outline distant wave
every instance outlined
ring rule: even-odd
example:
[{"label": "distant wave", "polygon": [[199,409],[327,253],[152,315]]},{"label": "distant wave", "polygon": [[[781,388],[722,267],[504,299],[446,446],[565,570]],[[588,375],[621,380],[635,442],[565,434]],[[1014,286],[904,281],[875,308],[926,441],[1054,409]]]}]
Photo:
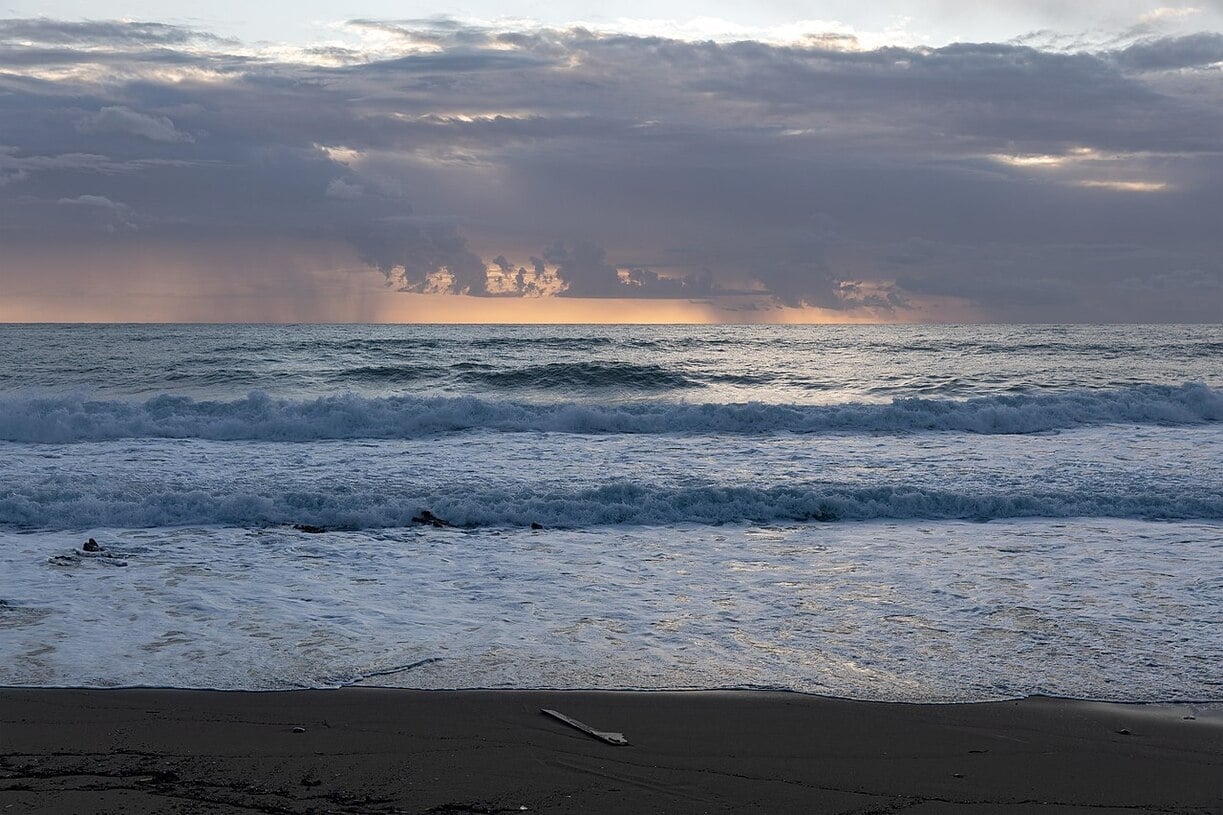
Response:
[{"label": "distant wave", "polygon": [[510,334],[469,340],[465,344],[473,348],[486,349],[502,352],[507,348],[522,343],[529,344],[530,348],[569,351],[583,351],[614,346],[619,341],[610,337],[593,337],[587,336],[575,337],[553,336],[537,336],[526,339]]},{"label": "distant wave", "polygon": [[445,375],[445,370],[437,367],[404,364],[400,365],[373,365],[344,368],[329,373],[329,379],[334,382],[345,383],[402,383],[413,382]]},{"label": "distant wave", "polygon": [[554,403],[543,405],[462,397],[368,397],[345,395],[298,401],[274,398],[257,391],[235,401],[198,401],[184,396],[160,395],[141,402],[91,400],[77,396],[0,400],[0,442],[64,443],[132,438],[196,438],[216,440],[306,441],[323,439],[414,438],[466,430],[600,434],[737,434],[952,431],[983,434],[1022,434],[1110,423],[1179,425],[1223,421],[1223,393],[1200,383],[1177,386],[1144,385],[1114,390],[1083,390],[1037,395],[1009,395],[960,400],[909,398],[882,404],[852,403],[822,406],[755,403],[735,404],[700,404],[649,402],[618,404]]},{"label": "distant wave", "polygon": [[496,388],[522,388],[552,390],[624,390],[641,392],[674,390],[701,387],[702,383],[677,372],[657,365],[616,362],[558,362],[515,368],[500,368],[485,370],[465,370],[458,374],[459,379],[467,383]]},{"label": "distant wave", "polygon": [[[706,383],[658,365],[594,361],[556,362],[518,367],[499,366],[483,362],[462,361],[448,367],[424,366],[409,363],[360,366],[337,370],[330,374],[330,381],[357,385],[368,384],[405,383],[427,379],[444,380],[452,376],[454,381],[487,390],[537,390],[544,391],[658,393],[704,387]],[[754,384],[770,381],[767,377],[746,377],[743,381]],[[722,377],[714,376],[709,381],[722,381]],[[549,348],[555,345],[544,343],[542,347]],[[737,376],[727,381],[740,381]]]},{"label": "distant wave", "polygon": [[0,497],[0,525],[29,529],[77,529],[102,526],[133,528],[190,525],[224,525],[311,524],[333,529],[405,527],[425,507],[458,527],[527,527],[533,522],[560,529],[612,525],[640,525],[860,521],[880,519],[987,520],[1017,518],[1109,517],[1182,520],[1223,520],[1223,489],[1189,494],[1181,491],[1132,488],[1115,491],[967,492],[910,487],[819,484],[759,488],[747,486],[666,487],[614,481],[596,488],[567,491],[486,489],[412,494],[291,489],[253,493],[216,485],[129,489],[104,485],[58,490],[43,486],[16,489]]}]

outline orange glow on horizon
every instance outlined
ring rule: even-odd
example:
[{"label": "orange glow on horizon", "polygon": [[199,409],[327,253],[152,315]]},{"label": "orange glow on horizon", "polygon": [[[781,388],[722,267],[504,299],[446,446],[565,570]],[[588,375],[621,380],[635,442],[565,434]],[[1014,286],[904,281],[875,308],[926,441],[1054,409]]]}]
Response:
[{"label": "orange glow on horizon", "polygon": [[0,322],[139,323],[337,323],[599,324],[868,323],[972,321],[971,309],[965,303],[930,303],[911,311],[847,310],[781,306],[764,295],[715,298],[709,300],[492,296],[408,293],[386,287],[384,275],[358,262],[346,248],[322,242],[311,245],[296,243],[199,246],[195,252],[183,252],[181,246],[119,245],[16,251],[0,260]]},{"label": "orange glow on horizon", "polygon": [[573,298],[501,298],[383,292],[379,301],[351,302],[320,310],[247,300],[241,309],[223,301],[230,298],[186,297],[160,292],[118,296],[112,300],[81,298],[58,299],[33,295],[10,297],[0,304],[0,323],[286,323],[487,324],[593,324],[868,323],[891,322],[872,315],[858,315],[813,308],[772,308],[757,310],[724,311],[709,303],[669,300],[595,299]]}]

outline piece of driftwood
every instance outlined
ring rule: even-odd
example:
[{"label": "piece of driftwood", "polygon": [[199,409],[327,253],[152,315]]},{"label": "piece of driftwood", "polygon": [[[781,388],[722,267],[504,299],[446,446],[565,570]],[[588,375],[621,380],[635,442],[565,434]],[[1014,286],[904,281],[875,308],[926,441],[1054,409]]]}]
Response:
[{"label": "piece of driftwood", "polygon": [[556,719],[587,734],[592,737],[613,745],[620,746],[628,745],[629,743],[622,733],[599,731],[583,723],[552,709],[541,708],[541,713]]}]

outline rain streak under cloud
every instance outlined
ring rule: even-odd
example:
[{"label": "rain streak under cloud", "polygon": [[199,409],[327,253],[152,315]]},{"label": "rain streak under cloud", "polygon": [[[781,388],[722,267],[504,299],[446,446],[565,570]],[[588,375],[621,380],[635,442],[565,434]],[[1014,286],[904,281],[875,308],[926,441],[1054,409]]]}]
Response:
[{"label": "rain streak under cloud", "polygon": [[[343,24],[344,40],[307,46],[254,44],[189,26],[134,21],[0,20],[0,284],[7,293],[0,319],[73,319],[117,300],[139,301],[152,319],[379,319],[388,303],[446,303],[446,314],[548,315],[541,305],[582,302],[637,302],[690,319],[775,319],[1093,321],[1215,321],[1223,309],[1223,34],[1192,28],[1192,8],[1137,15],[1126,29],[1077,37],[1045,31],[994,43],[890,43],[842,29],[787,31],[787,38],[712,39],[524,23],[359,19]],[[172,310],[186,298],[198,311]]]}]

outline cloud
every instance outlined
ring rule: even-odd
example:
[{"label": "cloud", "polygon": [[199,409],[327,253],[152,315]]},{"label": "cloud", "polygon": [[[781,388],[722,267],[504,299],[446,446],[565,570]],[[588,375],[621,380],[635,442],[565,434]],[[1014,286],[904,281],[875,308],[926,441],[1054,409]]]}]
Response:
[{"label": "cloud", "polygon": [[900,287],[917,295],[962,298],[979,304],[982,318],[999,321],[1045,322],[1110,321],[1127,314],[1127,320],[1216,322],[1219,304],[1223,301],[1223,264],[1192,251],[1154,250],[1143,244],[1121,242],[1112,244],[1000,244],[985,246],[939,244],[922,246],[922,257],[897,276]]},{"label": "cloud", "polygon": [[80,21],[67,21],[42,17],[0,19],[0,43],[31,43],[95,48],[140,46],[173,47],[199,42],[217,44],[233,41],[187,27],[154,22],[90,20]]},{"label": "cloud", "polygon": [[77,208],[83,210],[81,221],[88,228],[99,228],[108,233],[131,232],[140,229],[132,208],[123,203],[112,200],[104,196],[84,194],[69,198],[65,197],[57,200],[56,205]]},{"label": "cloud", "polygon": [[328,184],[326,193],[328,197],[337,199],[354,201],[360,199],[365,193],[365,185],[354,183],[343,178],[334,178]]},{"label": "cloud", "polygon": [[76,126],[79,131],[86,134],[103,132],[132,134],[154,141],[165,142],[195,142],[190,134],[179,131],[168,117],[141,113],[122,106],[107,106],[102,108],[95,114],[90,114],[77,121]]},{"label": "cloud", "polygon": [[24,180],[36,173],[67,175],[91,174],[110,175],[141,172],[160,167],[187,167],[196,163],[188,160],[150,158],[146,159],[118,160],[108,156],[91,153],[63,153],[51,155],[22,155],[20,149],[13,147],[0,147],[0,185]]},{"label": "cloud", "polygon": [[541,258],[531,257],[526,264],[516,266],[503,255],[499,255],[489,263],[487,270],[487,292],[492,295],[515,296],[532,298],[561,295],[568,285],[561,279],[555,266],[551,266]]},{"label": "cloud", "polygon": [[74,198],[61,198],[56,202],[61,205],[98,207],[115,211],[127,212],[131,209],[123,204],[110,200],[104,196],[88,195],[80,195]]},{"label": "cloud", "polygon": [[564,295],[580,297],[613,297],[623,292],[624,288],[616,268],[607,263],[605,249],[590,242],[582,241],[569,245],[558,241],[544,250],[543,259],[557,268],[557,274],[566,285]]},{"label": "cloud", "polygon": [[1163,71],[1215,65],[1223,62],[1223,34],[1208,32],[1180,37],[1145,41],[1133,44],[1113,55],[1114,59],[1125,69],[1133,71]]},{"label": "cloud", "polygon": [[378,42],[322,58],[250,47],[161,23],[0,22],[0,146],[0,222],[6,239],[90,245],[104,224],[129,225],[160,246],[328,244],[336,257],[355,256],[392,289],[496,297],[707,299],[740,307],[817,307],[860,318],[897,319],[968,313],[991,319],[1194,319],[1223,304],[1216,278],[1223,249],[1213,214],[1223,210],[1223,91],[1217,81],[1223,38],[1209,31],[1073,52],[1011,43],[871,47],[840,30],[811,30],[795,42],[719,42],[535,27],[473,26],[451,20],[355,22]]},{"label": "cloud", "polygon": [[406,217],[367,222],[353,221],[344,228],[343,237],[357,249],[362,259],[383,272],[392,285],[404,292],[431,292],[450,291],[454,293],[480,295],[486,293],[486,267],[482,260],[468,249],[466,239],[451,225],[442,223],[414,222]]}]

